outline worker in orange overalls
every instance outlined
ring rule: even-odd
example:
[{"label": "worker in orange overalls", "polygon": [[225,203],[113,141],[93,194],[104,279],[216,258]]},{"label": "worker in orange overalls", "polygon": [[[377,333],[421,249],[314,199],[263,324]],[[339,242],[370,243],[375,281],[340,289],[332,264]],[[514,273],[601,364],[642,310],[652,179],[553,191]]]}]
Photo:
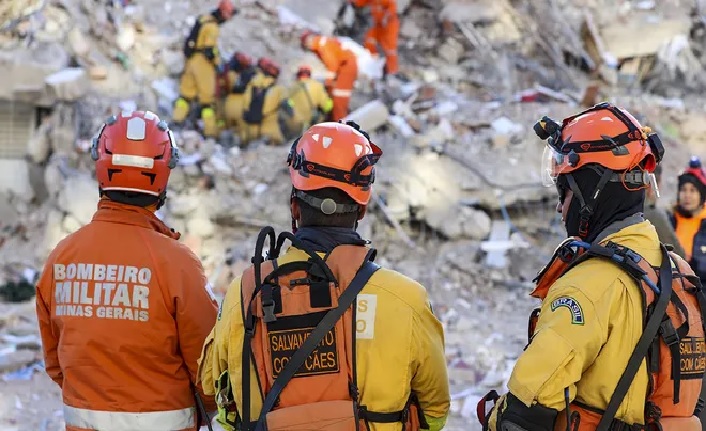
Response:
[{"label": "worker in orange overalls", "polygon": [[124,111],[118,116],[109,118],[93,141],[91,157],[95,161],[100,200],[91,222],[60,242],[48,258],[37,286],[36,307],[47,374],[62,390],[66,431],[109,430],[196,431],[200,422],[195,396],[196,386],[209,413],[216,410],[214,397],[205,398],[196,382],[197,362],[204,341],[217,319],[217,305],[200,261],[179,239],[180,234],[164,224],[154,213],[164,204],[170,171],[177,166],[179,153],[168,125],[152,112]]},{"label": "worker in orange overalls", "polygon": [[374,55],[378,55],[378,43],[382,48],[386,57],[385,72],[386,75],[396,75],[398,72],[398,56],[397,49],[400,24],[397,12],[396,0],[348,0],[354,6],[359,8],[363,7],[370,6],[373,24],[366,34],[364,45],[366,49]]},{"label": "worker in orange overalls", "polygon": [[332,121],[338,121],[349,114],[349,105],[358,72],[357,61],[354,53],[347,49],[343,48],[339,40],[333,37],[326,37],[308,30],[301,35],[301,44],[303,49],[316,53],[328,71],[325,85],[333,100]]}]

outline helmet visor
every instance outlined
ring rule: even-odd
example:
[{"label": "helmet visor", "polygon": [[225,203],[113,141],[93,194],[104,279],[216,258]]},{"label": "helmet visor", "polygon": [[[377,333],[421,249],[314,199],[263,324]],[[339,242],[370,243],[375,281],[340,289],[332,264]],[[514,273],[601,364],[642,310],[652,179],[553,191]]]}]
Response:
[{"label": "helmet visor", "polygon": [[548,144],[544,149],[542,157],[541,174],[542,185],[546,187],[551,187],[555,186],[559,170],[559,166],[563,165],[563,161],[566,156],[558,152],[550,146]]}]

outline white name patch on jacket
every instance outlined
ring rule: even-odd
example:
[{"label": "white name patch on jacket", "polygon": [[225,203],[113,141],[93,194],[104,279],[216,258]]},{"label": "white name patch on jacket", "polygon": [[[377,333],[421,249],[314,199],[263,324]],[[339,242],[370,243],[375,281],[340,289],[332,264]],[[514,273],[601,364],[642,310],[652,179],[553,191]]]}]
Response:
[{"label": "white name patch on jacket", "polygon": [[149,286],[153,271],[147,267],[139,267],[127,265],[80,263],[60,264],[53,264],[53,273],[55,284],[55,303],[54,316],[75,316],[106,319],[128,320],[144,322],[149,321]]},{"label": "white name patch on jacket", "polygon": [[357,297],[356,322],[356,339],[374,339],[375,319],[377,300],[377,294],[359,294]]}]

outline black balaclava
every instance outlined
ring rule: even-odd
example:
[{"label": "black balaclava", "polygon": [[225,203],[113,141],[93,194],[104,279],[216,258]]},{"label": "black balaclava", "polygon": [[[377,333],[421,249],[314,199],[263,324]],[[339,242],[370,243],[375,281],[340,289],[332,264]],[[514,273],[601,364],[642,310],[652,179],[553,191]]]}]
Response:
[{"label": "black balaclava", "polygon": [[[683,174],[678,177],[678,185],[677,194],[685,183],[690,183],[694,185],[699,192],[700,196],[700,207],[703,207],[706,200],[706,186],[698,180],[696,176],[689,174]],[[682,210],[681,205],[677,204],[676,209],[680,215],[686,218],[694,217],[692,213]]]},{"label": "black balaclava", "polygon": [[[597,200],[592,200],[597,185],[601,176],[591,168],[584,168],[571,173],[587,203],[593,207],[594,211],[588,221],[588,232],[586,237],[581,239],[587,242],[593,242],[603,230],[613,223],[627,218],[634,214],[643,212],[644,208],[645,192],[644,188],[640,190],[632,191],[627,190],[621,182],[607,182],[599,194]],[[580,201],[574,194],[572,198],[565,222],[568,236],[579,236],[580,211],[581,207]],[[570,189],[564,174],[558,177],[558,184],[560,188]],[[628,184],[628,187],[637,188],[636,184]]]}]

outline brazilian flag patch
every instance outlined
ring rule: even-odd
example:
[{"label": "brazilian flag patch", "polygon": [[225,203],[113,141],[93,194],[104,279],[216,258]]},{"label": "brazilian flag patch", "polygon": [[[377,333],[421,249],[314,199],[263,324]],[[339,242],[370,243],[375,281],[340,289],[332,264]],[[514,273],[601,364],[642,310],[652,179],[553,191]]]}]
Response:
[{"label": "brazilian flag patch", "polygon": [[568,308],[571,313],[572,320],[571,324],[583,325],[585,321],[582,308],[580,304],[575,299],[571,297],[565,296],[566,297],[561,297],[555,300],[551,303],[551,308],[552,312],[559,308],[564,307]]}]

